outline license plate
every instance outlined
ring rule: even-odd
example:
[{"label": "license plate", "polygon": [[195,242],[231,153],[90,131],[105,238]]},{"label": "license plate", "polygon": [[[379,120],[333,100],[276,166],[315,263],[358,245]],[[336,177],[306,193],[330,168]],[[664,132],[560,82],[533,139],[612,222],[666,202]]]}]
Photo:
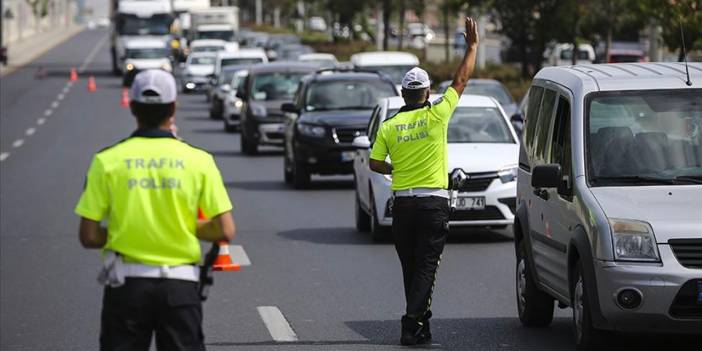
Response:
[{"label": "license plate", "polygon": [[485,197],[466,197],[458,196],[456,204],[456,209],[461,210],[485,210]]},{"label": "license plate", "polygon": [[354,159],[355,153],[354,151],[346,151],[341,153],[341,161],[350,161]]}]

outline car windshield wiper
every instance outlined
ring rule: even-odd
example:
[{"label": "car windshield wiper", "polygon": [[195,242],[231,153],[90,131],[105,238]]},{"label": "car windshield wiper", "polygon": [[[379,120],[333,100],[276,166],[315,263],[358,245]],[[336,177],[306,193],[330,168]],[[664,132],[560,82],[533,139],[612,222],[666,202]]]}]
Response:
[{"label": "car windshield wiper", "polygon": [[680,182],[680,181],[684,182],[688,182],[694,184],[702,184],[702,175],[688,175],[686,176],[678,176],[674,178],[674,180]]},{"label": "car windshield wiper", "polygon": [[658,184],[673,185],[678,184],[675,179],[669,178],[664,178],[644,176],[608,176],[606,177],[597,177],[593,180],[597,182],[602,181],[609,183],[616,183],[639,184]]}]

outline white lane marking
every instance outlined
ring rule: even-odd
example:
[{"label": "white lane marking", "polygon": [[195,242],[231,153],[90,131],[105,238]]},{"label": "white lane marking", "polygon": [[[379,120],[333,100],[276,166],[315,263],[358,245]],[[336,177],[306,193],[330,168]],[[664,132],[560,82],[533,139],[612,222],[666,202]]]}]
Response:
[{"label": "white lane marking", "polygon": [[273,340],[279,342],[292,342],[298,340],[297,336],[288,322],[280,310],[275,306],[259,306],[257,309]]},{"label": "white lane marking", "polygon": [[64,95],[63,93],[59,93],[57,96],[57,100],[61,101],[62,100],[63,100],[65,96]]},{"label": "white lane marking", "polygon": [[95,56],[105,43],[107,41],[108,37],[109,36],[105,36],[93,49],[88,55],[78,70],[79,73],[83,73],[87,67],[93,60]]},{"label": "white lane marking", "polygon": [[25,133],[28,136],[32,136],[36,131],[36,129],[34,128],[28,128]]},{"label": "white lane marking", "polygon": [[70,85],[68,85],[62,89],[62,93],[65,94],[67,94],[70,90]]},{"label": "white lane marking", "polygon": [[230,256],[232,259],[233,263],[238,264],[242,266],[250,266],[251,262],[249,258],[241,245],[230,245]]},{"label": "white lane marking", "polygon": [[69,87],[69,88],[73,86],[74,84],[74,82],[73,81],[69,81],[68,83],[67,81],[67,87]]},{"label": "white lane marking", "polygon": [[37,125],[43,125],[46,121],[46,119],[44,118],[38,118],[37,121]]},{"label": "white lane marking", "polygon": [[45,109],[44,115],[48,117],[49,116],[53,113],[52,109],[47,109],[46,111]]},{"label": "white lane marking", "polygon": [[59,102],[57,101],[53,101],[51,105],[52,109],[54,109],[58,107],[59,106]]},{"label": "white lane marking", "polygon": [[3,161],[9,157],[11,155],[7,152],[2,152],[4,153],[0,153],[0,162]]},{"label": "white lane marking", "polygon": [[19,140],[15,140],[12,144],[12,147],[17,148],[21,147],[24,143],[24,140],[22,139],[17,139]]}]

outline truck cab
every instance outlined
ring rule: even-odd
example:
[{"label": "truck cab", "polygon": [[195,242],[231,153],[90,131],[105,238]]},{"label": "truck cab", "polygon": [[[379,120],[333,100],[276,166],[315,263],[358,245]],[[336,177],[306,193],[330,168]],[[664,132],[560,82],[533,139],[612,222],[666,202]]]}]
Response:
[{"label": "truck cab", "polygon": [[166,46],[171,40],[171,34],[170,27],[173,21],[173,10],[170,0],[113,0],[111,43],[112,69],[115,74],[123,74],[125,65],[124,61],[126,57],[126,43],[136,37],[153,39],[163,41]]}]

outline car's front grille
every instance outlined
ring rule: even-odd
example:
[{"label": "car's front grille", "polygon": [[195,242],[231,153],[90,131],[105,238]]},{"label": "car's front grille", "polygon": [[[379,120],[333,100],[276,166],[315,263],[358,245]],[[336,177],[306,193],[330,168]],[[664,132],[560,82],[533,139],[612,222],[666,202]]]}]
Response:
[{"label": "car's front grille", "polygon": [[335,128],[333,133],[335,141],[338,143],[352,143],[356,137],[365,135],[365,128]]},{"label": "car's front grille", "polygon": [[[462,187],[458,190],[461,192],[478,192],[486,190],[489,187],[493,180],[498,178],[497,173],[493,172],[483,172],[481,173],[468,173],[467,175],[469,178],[463,182]],[[449,173],[449,184],[451,177]]]},{"label": "car's front grille", "polygon": [[681,265],[688,268],[698,269],[702,269],[702,239],[670,239],[668,242],[675,256]]},{"label": "car's front grille", "polygon": [[683,285],[676,296],[674,301],[669,310],[670,315],[676,318],[685,319],[698,319],[702,318],[702,297],[700,292],[702,288],[702,279],[697,279],[695,280],[690,280]]},{"label": "car's front grille", "polygon": [[498,208],[494,206],[486,206],[484,210],[457,210],[451,213],[450,220],[455,221],[468,221],[491,220],[498,220],[505,219],[504,217]]}]

